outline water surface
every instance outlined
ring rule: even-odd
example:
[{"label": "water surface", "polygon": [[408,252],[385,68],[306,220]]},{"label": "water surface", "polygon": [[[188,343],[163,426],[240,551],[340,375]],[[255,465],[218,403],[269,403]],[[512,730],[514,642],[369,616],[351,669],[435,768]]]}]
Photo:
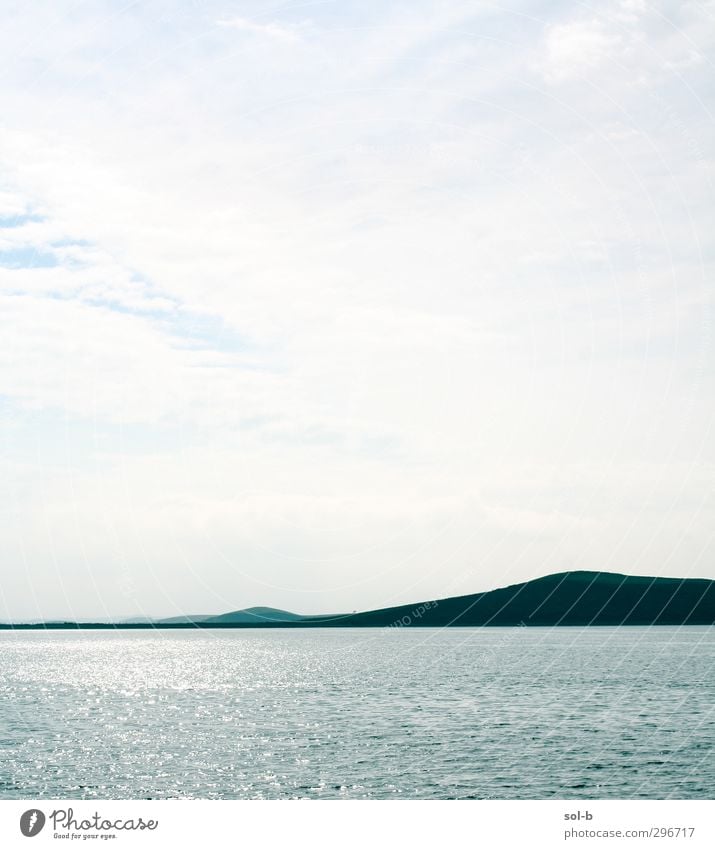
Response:
[{"label": "water surface", "polygon": [[0,798],[602,798],[711,798],[715,787],[715,628],[510,628],[73,632],[7,632],[0,634]]}]

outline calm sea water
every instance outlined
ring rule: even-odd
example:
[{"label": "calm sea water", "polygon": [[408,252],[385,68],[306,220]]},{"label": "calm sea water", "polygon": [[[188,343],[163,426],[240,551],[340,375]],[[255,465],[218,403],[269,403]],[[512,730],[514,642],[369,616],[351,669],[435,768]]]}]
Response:
[{"label": "calm sea water", "polygon": [[0,633],[0,798],[602,798],[712,798],[715,787],[715,628],[543,629],[518,629],[235,631],[199,632]]}]

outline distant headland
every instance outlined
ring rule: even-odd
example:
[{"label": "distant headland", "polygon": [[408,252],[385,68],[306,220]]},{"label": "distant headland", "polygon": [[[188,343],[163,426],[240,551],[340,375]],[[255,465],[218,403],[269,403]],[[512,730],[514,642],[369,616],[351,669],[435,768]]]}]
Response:
[{"label": "distant headland", "polygon": [[347,614],[307,616],[266,607],[256,607],[215,615],[188,615],[166,619],[114,622],[84,622],[54,621],[26,623],[0,623],[2,630],[125,629],[160,629],[394,627],[512,626],[550,627],[559,626],[650,626],[715,625],[715,580],[648,577],[589,571],[571,571],[549,575],[529,581],[485,592]]}]

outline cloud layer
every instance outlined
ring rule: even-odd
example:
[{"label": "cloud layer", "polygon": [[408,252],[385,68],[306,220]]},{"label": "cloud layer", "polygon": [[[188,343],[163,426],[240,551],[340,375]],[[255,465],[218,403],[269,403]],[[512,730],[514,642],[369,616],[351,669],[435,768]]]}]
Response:
[{"label": "cloud layer", "polygon": [[563,3],[520,13],[474,3],[348,4],[266,8],[210,2],[105,5],[27,2],[8,12],[0,41],[3,69],[0,103],[0,397],[2,405],[2,562],[14,564],[0,597],[0,618],[220,611],[261,602],[316,613],[473,591],[570,567],[713,577],[713,221],[712,11],[701,4],[617,2],[591,8]]}]

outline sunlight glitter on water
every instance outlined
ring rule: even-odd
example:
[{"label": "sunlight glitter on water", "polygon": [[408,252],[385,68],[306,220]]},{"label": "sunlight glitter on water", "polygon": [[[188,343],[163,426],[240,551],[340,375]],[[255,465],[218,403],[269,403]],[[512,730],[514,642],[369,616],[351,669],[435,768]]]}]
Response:
[{"label": "sunlight glitter on water", "polygon": [[3,633],[0,660],[1,733],[3,756],[0,797],[9,798],[709,798],[715,781],[715,679],[715,630],[706,628],[491,629],[363,629],[293,631],[37,632]]}]

